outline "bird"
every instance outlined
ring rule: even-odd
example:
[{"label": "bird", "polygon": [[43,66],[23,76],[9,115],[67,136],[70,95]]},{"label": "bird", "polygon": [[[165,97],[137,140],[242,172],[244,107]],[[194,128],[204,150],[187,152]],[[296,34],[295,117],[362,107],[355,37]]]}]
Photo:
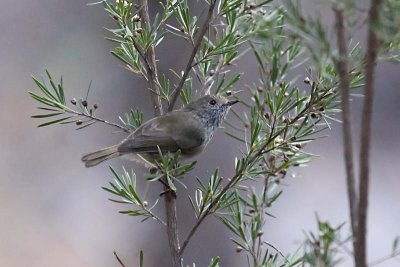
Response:
[{"label": "bird", "polygon": [[216,129],[220,127],[226,117],[231,106],[240,101],[234,100],[229,101],[226,97],[214,95],[206,95],[188,104],[181,109],[175,110],[149,120],[144,123],[121,142],[118,144],[83,155],[82,160],[86,167],[93,167],[104,161],[114,158],[122,156],[129,159],[135,160],[139,159],[138,155],[150,162],[155,162],[160,157],[160,152],[174,153],[180,150],[181,154],[179,159],[184,160],[195,156],[202,152],[211,139]]}]

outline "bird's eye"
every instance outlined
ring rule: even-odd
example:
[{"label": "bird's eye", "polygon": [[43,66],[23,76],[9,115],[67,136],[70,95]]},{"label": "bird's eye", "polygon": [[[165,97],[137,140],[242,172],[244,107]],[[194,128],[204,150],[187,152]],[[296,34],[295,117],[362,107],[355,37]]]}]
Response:
[{"label": "bird's eye", "polygon": [[210,101],[209,104],[213,106],[217,103],[216,102],[214,99]]}]

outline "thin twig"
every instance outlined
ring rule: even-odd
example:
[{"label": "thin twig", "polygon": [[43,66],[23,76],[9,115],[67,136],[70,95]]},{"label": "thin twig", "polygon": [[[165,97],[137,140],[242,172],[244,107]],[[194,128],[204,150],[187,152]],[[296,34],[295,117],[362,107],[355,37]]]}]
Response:
[{"label": "thin twig", "polygon": [[119,263],[122,267],[127,267],[125,265],[119,257],[116,252],[117,251],[113,251],[113,253]]},{"label": "thin twig", "polygon": [[141,207],[157,221],[165,226],[167,225],[164,221],[155,214],[150,210],[143,206]]},{"label": "thin twig", "polygon": [[358,267],[367,267],[367,261],[366,240],[367,232],[367,211],[368,207],[369,179],[370,175],[369,170],[370,164],[369,166],[371,139],[371,129],[374,93],[374,81],[375,67],[379,46],[379,41],[374,28],[378,23],[379,12],[382,1],[380,0],[372,0],[369,12],[369,22],[365,72],[365,95],[363,103],[363,109],[361,122],[360,143],[360,152],[359,195],[358,218],[358,227],[356,237],[357,247],[355,251],[355,258],[360,261]]},{"label": "thin twig", "polygon": [[[133,46],[138,53],[143,62],[146,67],[146,71],[147,71],[152,68],[151,67],[149,62],[144,53],[139,46],[134,38],[135,37],[131,37],[131,41]],[[144,77],[148,80],[150,78],[146,77]]]},{"label": "thin twig", "polygon": [[[355,235],[357,227],[357,208],[358,202],[356,194],[355,179],[354,169],[353,150],[350,119],[351,116],[350,111],[350,92],[348,76],[347,55],[348,57],[347,46],[345,36],[345,31],[343,11],[336,8],[334,8],[336,23],[336,28],[337,42],[339,50],[339,57],[336,62],[340,80],[339,85],[339,89],[341,94],[342,104],[343,135],[344,155],[346,170],[346,176],[350,215],[352,231],[353,235]],[[355,251],[356,243],[356,239],[353,237],[353,248]]]},{"label": "thin twig", "polygon": [[65,110],[66,113],[69,113],[77,115],[88,118],[92,120],[98,121],[111,126],[118,128],[123,131],[129,133],[130,131],[128,128],[118,124],[111,122],[105,120],[94,116],[92,115],[87,114],[70,109]]},{"label": "thin twig", "polygon": [[369,263],[368,265],[369,267],[373,266],[378,265],[386,261],[396,258],[398,256],[400,256],[400,251],[398,251],[396,252],[391,254],[385,257],[381,258]]},{"label": "thin twig", "polygon": [[188,75],[192,68],[192,65],[193,61],[202,42],[203,38],[209,27],[210,22],[212,19],[215,5],[216,5],[217,0],[211,0],[208,11],[208,14],[206,19],[204,23],[200,29],[189,59],[186,68],[178,85],[174,91],[171,97],[171,100],[168,107],[168,111],[172,111],[176,102],[185,83]]},{"label": "thin twig", "polygon": [[273,244],[266,241],[263,241],[263,243],[271,247],[281,255],[281,257],[282,257],[284,258],[286,262],[290,262],[289,261],[281,251],[275,246]]}]

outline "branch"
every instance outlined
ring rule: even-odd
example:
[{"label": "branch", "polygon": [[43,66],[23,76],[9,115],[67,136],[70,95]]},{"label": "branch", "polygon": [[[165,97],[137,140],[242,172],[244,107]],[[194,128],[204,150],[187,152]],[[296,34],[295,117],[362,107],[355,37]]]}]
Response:
[{"label": "branch", "polygon": [[381,264],[382,263],[389,260],[396,258],[398,256],[400,256],[400,251],[393,253],[385,257],[381,258],[369,263],[368,266],[370,267]]},{"label": "branch", "polygon": [[[148,80],[153,107],[155,116],[159,116],[163,114],[161,100],[159,96],[159,90],[156,84],[158,77],[156,63],[155,52],[155,48],[152,43],[146,52],[145,50],[145,56],[147,64],[146,64],[148,75],[149,75]],[[151,25],[150,20],[147,0],[139,0],[141,8],[140,13],[146,28],[150,33],[151,29]]]},{"label": "branch", "polygon": [[167,222],[167,228],[168,240],[171,254],[172,258],[172,267],[182,267],[182,260],[180,252],[179,254],[180,249],[178,231],[177,221],[176,202],[176,194],[169,187],[165,186],[166,191],[165,196],[165,203]]},{"label": "branch", "polygon": [[212,19],[214,8],[216,4],[217,0],[211,0],[209,8],[207,17],[203,25],[200,29],[198,37],[195,42],[194,46],[189,59],[185,70],[179,83],[177,87],[174,91],[172,95],[172,99],[171,100],[168,107],[168,111],[172,111],[176,102],[185,83],[188,75],[192,68],[192,65],[193,61],[202,42],[203,38],[209,27],[210,22]]},{"label": "branch", "polygon": [[[347,46],[345,36],[345,31],[343,11],[336,8],[334,8],[336,23],[336,27],[337,43],[339,51],[339,56],[335,63],[338,70],[340,82],[339,81],[339,86],[342,102],[343,137],[344,141],[344,155],[346,170],[346,176],[348,196],[352,231],[353,235],[356,233],[357,225],[357,200],[355,184],[354,164],[353,159],[353,150],[350,119],[351,116],[350,111],[350,93],[347,61],[346,59],[348,55]],[[353,239],[353,247],[355,250],[356,244],[356,239]]]},{"label": "branch", "polygon": [[69,113],[77,115],[88,118],[92,120],[95,120],[111,126],[118,128],[123,131],[129,133],[130,131],[128,128],[118,124],[104,120],[100,118],[80,112],[73,110],[68,108],[67,110],[63,110],[67,113]]},{"label": "branch", "polygon": [[357,247],[355,251],[355,258],[360,260],[358,267],[363,267],[367,266],[366,257],[366,238],[367,230],[366,223],[368,203],[369,183],[369,163],[371,139],[371,127],[373,106],[374,90],[374,81],[375,67],[379,45],[379,41],[374,28],[379,22],[378,14],[382,0],[372,0],[369,12],[369,22],[365,72],[365,95],[363,103],[363,107],[360,138],[360,158],[359,195],[358,218],[358,227],[356,237]]},{"label": "branch", "polygon": [[[176,202],[176,195],[167,185],[166,187],[165,200],[167,232],[172,262],[173,267],[181,267],[181,258],[179,254],[180,247],[179,244],[177,223]],[[159,116],[163,114],[162,104],[159,96],[160,94],[156,82],[158,79],[157,74],[157,70],[154,45],[151,45],[145,53],[146,61],[148,64],[146,65],[148,74],[148,81],[150,89],[149,90],[151,95],[154,112],[155,116]],[[148,31],[152,30],[150,20],[147,0],[140,0],[141,9],[140,13],[143,20]]]}]

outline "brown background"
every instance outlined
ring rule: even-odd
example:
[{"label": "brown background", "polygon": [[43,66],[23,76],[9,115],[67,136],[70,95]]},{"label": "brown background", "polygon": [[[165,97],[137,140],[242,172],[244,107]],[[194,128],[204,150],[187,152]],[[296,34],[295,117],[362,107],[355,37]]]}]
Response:
[{"label": "brown background", "polygon": [[[168,266],[169,260],[164,229],[155,222],[142,223],[136,218],[118,215],[119,206],[108,201],[109,194],[99,188],[107,184],[111,176],[106,164],[86,170],[78,158],[85,152],[118,142],[124,135],[112,133],[110,127],[98,125],[79,132],[68,126],[61,126],[37,129],[37,122],[29,118],[35,111],[35,105],[26,92],[35,88],[29,75],[42,75],[46,67],[57,77],[63,73],[68,98],[84,96],[90,80],[93,80],[90,102],[100,104],[99,115],[115,122],[118,115],[134,107],[146,110],[147,120],[152,114],[148,107],[149,97],[145,91],[145,84],[125,70],[109,53],[113,46],[103,39],[105,32],[102,27],[111,27],[110,21],[100,6],[86,6],[85,1],[51,0],[0,0],[0,238],[0,266],[76,266],[118,266],[111,252],[115,249],[129,266],[137,266],[139,249],[145,250],[145,266]],[[265,228],[266,238],[286,253],[297,249],[304,236],[303,230],[315,229],[315,211],[324,219],[328,219],[335,225],[347,220],[348,216],[341,143],[340,125],[335,123],[328,139],[317,141],[307,150],[320,155],[306,168],[296,170],[297,178],[286,180],[285,193],[270,211],[278,218],[270,220]],[[370,259],[375,259],[390,252],[393,236],[400,234],[400,205],[399,182],[400,126],[398,103],[400,99],[399,81],[400,67],[386,62],[378,66],[373,136],[372,171],[368,242]],[[203,224],[185,253],[186,263],[196,262],[198,266],[205,266],[211,257],[221,254],[223,266],[244,266],[245,260],[241,254],[236,254],[226,229],[211,217]],[[189,194],[193,192],[195,175],[205,178],[218,166],[225,177],[232,175],[233,157],[239,154],[237,145],[220,131],[203,154],[199,156],[197,168],[188,179]],[[181,69],[188,55],[188,46],[173,39],[167,39],[158,49],[160,72],[169,73],[168,68]],[[181,189],[179,201],[179,223],[183,238],[195,220],[186,197],[187,192]],[[253,83],[258,77],[252,56],[242,60],[237,68],[246,74],[240,86]],[[358,116],[361,100],[355,98],[354,131],[358,134]],[[161,186],[154,184],[149,193],[150,201],[156,196]],[[132,163],[124,163],[140,174],[144,169]],[[116,160],[110,163],[119,170],[122,161]],[[394,266],[400,262],[392,261],[380,266]],[[155,211],[163,216],[163,204]],[[347,260],[341,266],[351,266],[351,261]],[[142,192],[146,183],[141,182]],[[304,75],[304,69],[298,73]]]}]

